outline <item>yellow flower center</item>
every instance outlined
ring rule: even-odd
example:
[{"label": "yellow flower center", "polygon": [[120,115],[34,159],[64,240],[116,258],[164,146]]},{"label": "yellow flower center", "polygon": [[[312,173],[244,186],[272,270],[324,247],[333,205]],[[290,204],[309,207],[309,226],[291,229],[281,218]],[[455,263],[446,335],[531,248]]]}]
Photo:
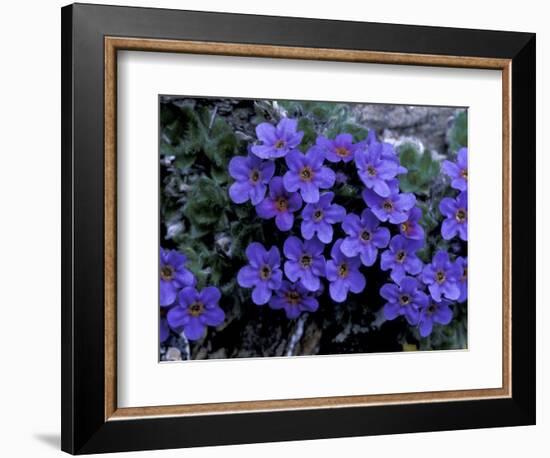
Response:
[{"label": "yellow flower center", "polygon": [[202,314],[204,310],[204,306],[202,302],[197,301],[197,302],[192,303],[188,308],[190,315],[195,317],[200,315]]},{"label": "yellow flower center", "polygon": [[311,255],[307,254],[303,254],[300,258],[300,263],[304,268],[308,268],[312,265],[313,259]]},{"label": "yellow flower center", "polygon": [[284,147],[285,145],[285,141],[281,139],[280,139],[276,141],[275,145],[274,145],[276,149],[280,149]]},{"label": "yellow flower center", "polygon": [[285,297],[288,303],[292,304],[290,305],[295,305],[299,304],[300,300],[300,295],[297,291],[291,290],[292,291],[288,291],[285,293]]},{"label": "yellow flower center", "polygon": [[160,273],[162,279],[166,281],[170,281],[173,277],[174,271],[173,267],[169,265],[166,265],[161,268]]},{"label": "yellow flower center", "polygon": [[336,154],[341,157],[346,157],[350,154],[349,150],[345,147],[336,147],[335,150]]},{"label": "yellow flower center", "polygon": [[457,221],[457,222],[462,223],[466,221],[467,214],[465,210],[464,209],[461,209],[457,210],[455,217]]},{"label": "yellow flower center", "polygon": [[254,183],[258,182],[260,177],[260,174],[258,170],[255,169],[251,171],[250,176],[250,180]]},{"label": "yellow flower center", "polygon": [[287,210],[288,208],[288,202],[286,198],[284,197],[278,197],[276,201],[276,207],[278,211],[282,212]]},{"label": "yellow flower center", "polygon": [[312,170],[309,166],[305,166],[300,172],[300,177],[302,180],[303,181],[311,181],[313,177],[314,174]]},{"label": "yellow flower center", "polygon": [[271,273],[271,269],[268,265],[264,265],[259,271],[260,277],[262,280],[266,280],[270,277]]}]

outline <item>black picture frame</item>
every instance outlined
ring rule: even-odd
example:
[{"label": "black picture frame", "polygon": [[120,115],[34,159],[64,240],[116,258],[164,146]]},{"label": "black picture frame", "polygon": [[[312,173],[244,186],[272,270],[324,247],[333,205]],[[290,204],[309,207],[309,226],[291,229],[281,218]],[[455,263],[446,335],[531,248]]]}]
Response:
[{"label": "black picture frame", "polygon": [[[62,8],[62,396],[62,450],[75,454],[342,437],[535,424],[535,249],[535,34],[509,32],[262,16],[78,4]],[[512,225],[512,328],[513,342],[511,354],[512,396],[508,398],[262,412],[109,420],[105,419],[104,210],[104,40],[106,36],[130,37],[373,51],[382,52],[511,59]]]}]

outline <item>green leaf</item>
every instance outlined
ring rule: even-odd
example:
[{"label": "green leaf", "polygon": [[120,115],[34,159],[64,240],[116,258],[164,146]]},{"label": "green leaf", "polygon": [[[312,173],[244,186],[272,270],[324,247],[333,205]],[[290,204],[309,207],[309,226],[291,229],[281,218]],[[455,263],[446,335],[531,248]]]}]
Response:
[{"label": "green leaf", "polygon": [[448,136],[449,148],[452,152],[456,152],[459,148],[467,146],[468,142],[468,122],[467,111],[461,111],[456,117],[453,125],[449,132]]}]

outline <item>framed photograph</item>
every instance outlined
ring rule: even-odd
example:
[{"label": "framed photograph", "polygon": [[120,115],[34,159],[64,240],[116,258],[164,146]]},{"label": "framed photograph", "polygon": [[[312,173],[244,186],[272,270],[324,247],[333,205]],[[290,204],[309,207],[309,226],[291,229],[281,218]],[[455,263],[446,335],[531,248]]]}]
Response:
[{"label": "framed photograph", "polygon": [[76,4],[62,8],[62,450],[77,454],[535,424],[535,34],[524,33]]}]

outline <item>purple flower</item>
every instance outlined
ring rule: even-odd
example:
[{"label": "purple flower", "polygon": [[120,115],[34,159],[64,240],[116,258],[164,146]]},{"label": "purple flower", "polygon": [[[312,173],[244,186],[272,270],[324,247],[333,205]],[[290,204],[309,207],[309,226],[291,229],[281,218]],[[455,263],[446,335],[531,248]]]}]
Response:
[{"label": "purple flower", "polygon": [[302,211],[302,216],[303,220],[301,224],[301,232],[304,239],[311,240],[316,233],[320,241],[324,243],[331,243],[333,236],[333,231],[332,224],[340,222],[344,219],[346,212],[343,206],[331,203],[334,197],[334,193],[328,192],[320,196],[318,203],[312,204],[307,204]]},{"label": "purple flower", "polygon": [[413,207],[409,212],[407,220],[400,224],[400,231],[403,236],[410,239],[416,240],[420,240],[424,239],[425,233],[423,228],[419,222],[422,217],[422,210],[417,207]]},{"label": "purple flower", "polygon": [[236,181],[229,187],[229,194],[232,201],[238,204],[243,203],[250,199],[253,205],[259,204],[265,196],[267,185],[273,176],[275,169],[275,164],[271,161],[263,161],[253,155],[246,156],[237,156],[232,158],[229,164],[229,173]]},{"label": "purple flower", "polygon": [[266,122],[259,124],[256,128],[256,132],[258,139],[263,143],[260,145],[254,145],[251,149],[252,153],[262,159],[271,159],[283,157],[288,153],[298,147],[304,135],[304,131],[297,131],[297,121],[293,119],[282,118],[276,127],[271,124]]},{"label": "purple flower", "polygon": [[450,302],[444,299],[440,302],[436,302],[431,298],[427,306],[422,308],[420,312],[419,326],[419,330],[421,337],[426,337],[431,334],[434,323],[445,325],[449,324],[452,321],[453,313],[449,306]]},{"label": "purple flower", "polygon": [[285,158],[286,163],[289,169],[285,174],[283,178],[284,185],[287,191],[292,192],[299,190],[303,199],[307,203],[315,203],[319,201],[319,188],[324,189],[329,188],[334,185],[335,179],[335,174],[332,169],[323,166],[324,159],[324,155],[322,151],[319,147],[313,146],[305,155],[296,150],[289,153]]},{"label": "purple flower", "polygon": [[165,250],[160,247],[160,306],[169,306],[173,304],[176,299],[177,294],[180,289],[186,286],[193,286],[195,283],[195,279],[192,273],[185,267],[186,260],[186,256],[175,250]]},{"label": "purple flower", "polygon": [[446,218],[442,223],[441,232],[442,236],[445,240],[449,240],[458,234],[461,240],[467,241],[467,222],[468,206],[467,191],[463,191],[458,195],[456,199],[450,198],[443,198],[440,203],[439,208],[441,212]]},{"label": "purple flower", "polygon": [[336,136],[334,140],[331,140],[323,136],[317,137],[316,144],[318,146],[322,149],[325,154],[326,159],[331,162],[336,163],[342,161],[346,163],[353,160],[356,151],[365,147],[364,142],[353,144],[353,138],[351,134],[345,133]]},{"label": "purple flower", "polygon": [[410,193],[399,193],[397,181],[393,180],[392,182],[388,183],[390,187],[390,194],[386,197],[382,197],[369,189],[365,189],[362,194],[364,200],[379,220],[383,222],[388,221],[394,224],[399,224],[403,223],[407,220],[409,211],[413,208],[416,202],[416,198],[414,194]]},{"label": "purple flower", "polygon": [[468,293],[467,280],[467,258],[457,257],[455,263],[461,273],[459,277],[458,282],[460,290],[460,295],[457,300],[459,303],[466,302]]},{"label": "purple flower", "polygon": [[467,148],[464,147],[458,150],[456,163],[446,160],[442,162],[442,171],[451,178],[451,187],[460,191],[467,191],[467,179],[468,173],[467,158],[468,152]]},{"label": "purple flower", "polygon": [[261,203],[256,206],[256,211],[259,216],[264,219],[270,219],[275,217],[275,223],[278,229],[282,231],[287,231],[292,228],[294,221],[294,217],[293,212],[298,211],[302,205],[302,199],[298,193],[290,193],[285,190],[282,177],[274,177],[269,184],[269,191],[268,195]]},{"label": "purple flower", "polygon": [[382,143],[375,142],[370,145],[366,151],[358,151],[355,157],[355,161],[360,179],[368,189],[372,189],[377,194],[382,197],[387,197],[392,193],[387,182],[394,179],[398,172],[398,164],[393,161],[382,159]]},{"label": "purple flower", "polygon": [[338,239],[334,244],[331,250],[331,255],[332,259],[327,262],[326,269],[326,276],[329,282],[329,292],[332,299],[337,302],[344,302],[349,291],[356,294],[360,293],[365,289],[366,283],[366,279],[364,275],[360,273],[359,268],[361,264],[359,257],[352,258],[345,256],[341,249],[342,239]]},{"label": "purple flower", "polygon": [[300,281],[302,285],[309,291],[317,291],[320,287],[320,277],[325,275],[325,259],[323,255],[324,246],[320,241],[315,238],[303,242],[295,236],[291,236],[284,241],[283,252],[288,260],[284,264],[284,271],[287,277],[293,282]]},{"label": "purple flower", "polygon": [[395,163],[397,167],[397,174],[407,173],[408,170],[404,167],[400,165],[400,161],[398,156],[394,148],[390,143],[384,142],[377,142],[376,135],[374,129],[369,130],[366,142],[369,148],[372,147],[381,148],[381,158],[385,160],[390,161]]},{"label": "purple flower", "polygon": [[272,296],[272,292],[280,288],[282,280],[282,272],[280,268],[280,253],[277,247],[272,246],[268,252],[263,245],[257,242],[252,242],[246,249],[246,254],[249,264],[240,269],[237,276],[237,280],[240,286],[246,288],[254,288],[252,292],[252,301],[257,305],[263,305],[269,302]]},{"label": "purple flower", "polygon": [[423,282],[427,285],[431,295],[436,301],[440,302],[443,296],[450,300],[454,301],[458,299],[460,295],[460,288],[458,284],[459,277],[463,274],[458,266],[450,261],[448,253],[440,249],[434,256],[431,264],[427,264],[424,268],[421,277]]},{"label": "purple flower", "polygon": [[402,278],[408,273],[411,275],[418,275],[422,270],[423,264],[421,260],[416,256],[416,252],[422,247],[423,241],[410,240],[400,235],[396,235],[391,240],[388,250],[382,253],[381,258],[381,269],[385,271],[391,269],[391,277],[395,282],[399,283]]},{"label": "purple flower", "polygon": [[390,239],[390,232],[388,228],[383,227],[379,227],[379,221],[369,209],[365,209],[362,213],[360,218],[355,214],[348,214],[345,218],[342,227],[347,236],[341,244],[341,250],[344,255],[348,257],[354,257],[359,255],[363,265],[368,266],[372,266],[376,260],[378,253],[378,249],[386,247]]},{"label": "purple flower", "polygon": [[420,309],[427,306],[429,299],[427,295],[420,290],[420,284],[415,278],[406,276],[397,284],[387,284],[383,285],[380,291],[380,295],[388,301],[384,306],[383,311],[384,315],[387,320],[392,320],[400,316],[404,316],[409,324],[414,326],[418,324],[420,315]]},{"label": "purple flower", "polygon": [[280,289],[276,291],[274,296],[269,303],[269,306],[273,309],[284,309],[288,319],[295,319],[303,312],[315,312],[319,306],[317,299],[306,289],[299,283],[295,283],[293,284],[285,280],[284,280]]},{"label": "purple flower", "polygon": [[218,304],[221,294],[218,288],[211,286],[203,289],[199,292],[193,287],[185,287],[178,295],[178,300],[177,305],[170,309],[167,315],[167,320],[170,327],[174,329],[182,328],[185,335],[191,341],[197,340],[203,337],[207,326],[218,326],[224,322],[225,314]]}]

